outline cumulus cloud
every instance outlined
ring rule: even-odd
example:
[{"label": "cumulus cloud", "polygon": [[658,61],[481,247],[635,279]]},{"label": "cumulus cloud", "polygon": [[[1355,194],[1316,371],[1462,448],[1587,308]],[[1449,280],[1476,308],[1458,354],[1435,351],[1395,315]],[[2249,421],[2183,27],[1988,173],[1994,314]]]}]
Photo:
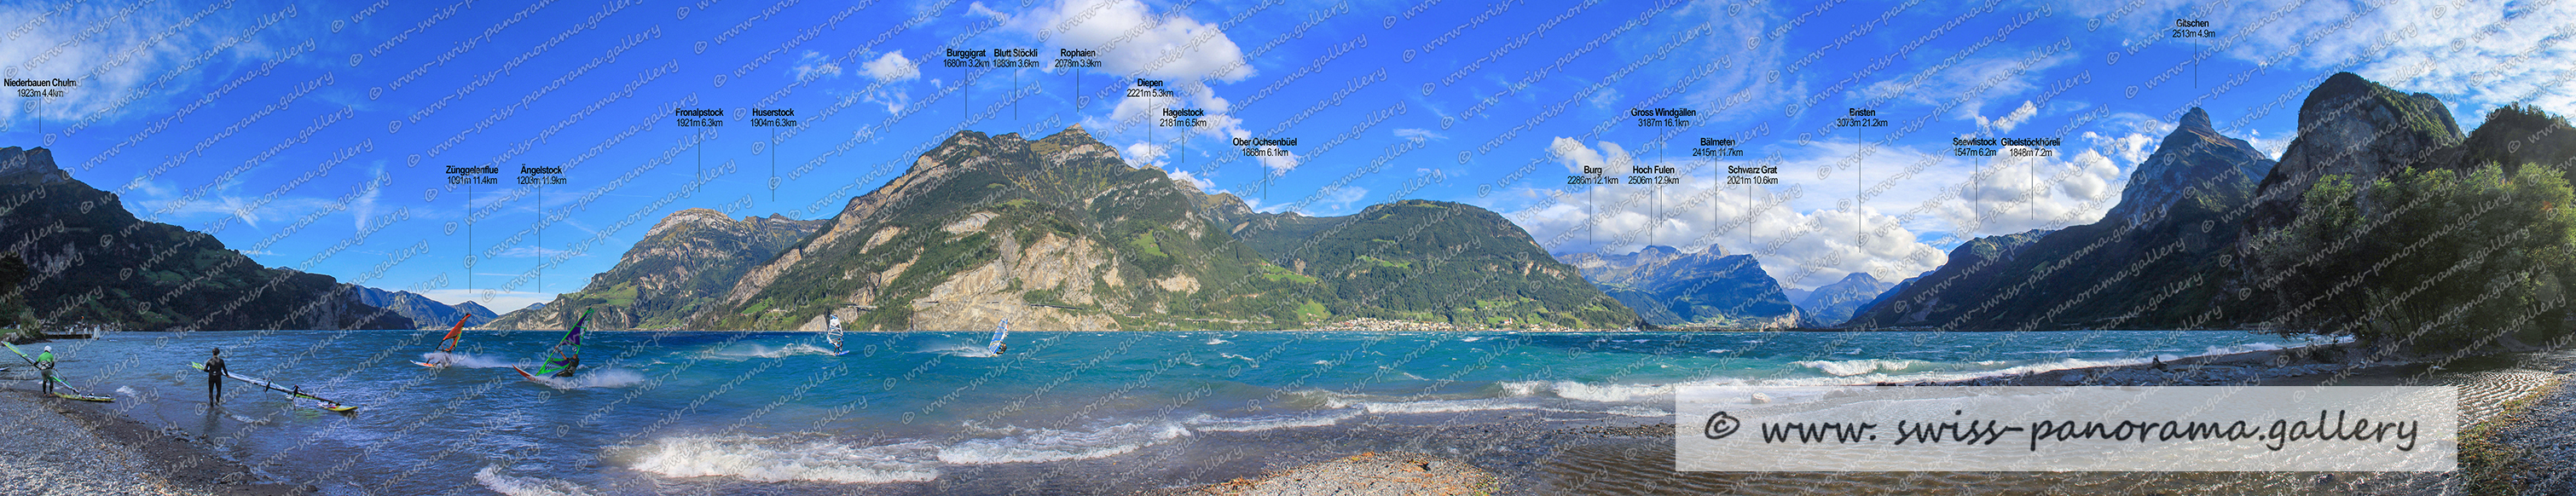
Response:
[{"label": "cumulus cloud", "polygon": [[1203,23],[1184,15],[1156,12],[1139,0],[1059,0],[1053,7],[1037,9],[1012,21],[1009,27],[1032,34],[1051,48],[1095,49],[1106,73],[1137,73],[1146,77],[1185,80],[1238,81],[1254,73],[1237,44],[1214,24]]},{"label": "cumulus cloud", "polygon": [[1187,171],[1183,170],[1172,170],[1167,173],[1173,179],[1188,184],[1200,190],[1205,191],[1210,189],[1215,186],[1213,182],[1199,178]]},{"label": "cumulus cloud", "polygon": [[[1083,124],[1094,133],[1167,143],[1175,133],[1187,133],[1190,138],[1220,140],[1249,137],[1253,134],[1243,128],[1232,102],[1218,93],[1210,84],[1237,82],[1256,73],[1239,46],[1217,24],[1202,22],[1180,12],[1159,12],[1140,0],[1060,0],[1003,19],[1001,32],[1029,38],[1042,46],[1042,52],[1051,54],[1061,49],[1094,50],[1101,65],[1088,71],[1165,81],[1168,97],[1125,98],[1121,95],[1082,94],[1075,98],[1114,97],[1116,102],[1105,116],[1085,117]],[[1165,109],[1204,110],[1199,127],[1159,127]],[[1290,170],[1300,162],[1292,157],[1266,157],[1256,161],[1274,173]],[[1052,72],[1059,69],[1051,65],[1041,69]]]},{"label": "cumulus cloud", "polygon": [[1619,145],[1612,142],[1599,142],[1600,150],[1596,150],[1570,138],[1558,137],[1551,141],[1548,151],[1566,170],[1570,174],[1582,174],[1586,170],[1595,169],[1610,173],[1625,173],[1624,169],[1634,162],[1634,158]]},{"label": "cumulus cloud", "polygon": [[[902,51],[898,50],[884,54],[878,58],[862,64],[862,68],[870,77],[882,82],[888,82],[918,78],[920,74],[914,62],[903,56]],[[833,73],[837,74],[839,69],[835,68]]]},{"label": "cumulus cloud", "polygon": [[2092,223],[2115,204],[2137,159],[2124,161],[2109,155],[2141,138],[2134,134],[2075,143],[2049,156],[2013,156],[2009,148],[1997,157],[1979,161],[1902,147],[1881,147],[1868,156],[1860,179],[1868,186],[1895,184],[1877,192],[1855,210],[1850,161],[1857,147],[1852,141],[1788,143],[1764,152],[1777,155],[1780,185],[1725,184],[1722,168],[1731,164],[1681,158],[1633,157],[1618,143],[1604,142],[1589,146],[1565,137],[1551,141],[1548,152],[1573,173],[1584,167],[1602,167],[1614,177],[1626,177],[1630,161],[1674,167],[1682,183],[1659,186],[1618,184],[1521,189],[1496,210],[1507,212],[1552,252],[1631,252],[1650,244],[1698,249],[1714,244],[1731,253],[1754,253],[1774,278],[1791,287],[1813,288],[1861,271],[1889,281],[1911,277],[1945,263],[1947,248],[1967,238]]}]

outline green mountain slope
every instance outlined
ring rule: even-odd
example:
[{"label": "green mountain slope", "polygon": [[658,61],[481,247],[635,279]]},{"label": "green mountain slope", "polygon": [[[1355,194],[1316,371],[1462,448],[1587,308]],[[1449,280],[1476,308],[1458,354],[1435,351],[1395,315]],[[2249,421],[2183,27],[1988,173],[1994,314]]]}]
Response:
[{"label": "green mountain slope", "polygon": [[348,286],[329,276],[264,266],[227,247],[213,236],[167,224],[140,220],[128,211],[115,194],[98,190],[58,169],[49,149],[0,148],[0,239],[11,240],[4,251],[25,261],[30,273],[7,297],[25,303],[33,318],[50,323],[109,324],[132,330],[360,329],[412,329],[410,318],[361,302]]},{"label": "green mountain slope", "polygon": [[1231,231],[1275,263],[1321,281],[1333,298],[1322,300],[1337,315],[1438,322],[1489,327],[1536,325],[1576,328],[1607,328],[1631,325],[1635,319],[1628,308],[1586,283],[1577,270],[1546,254],[1527,233],[1498,214],[1471,205],[1427,200],[1406,200],[1369,207],[1351,216],[1309,217],[1293,214],[1242,214]]},{"label": "green mountain slope", "polygon": [[908,172],[849,204],[814,234],[748,272],[720,299],[694,314],[693,325],[733,329],[818,329],[824,312],[838,313],[850,328],[865,330],[983,330],[1006,318],[1022,330],[1258,329],[1302,328],[1346,318],[1376,317],[1461,323],[1536,322],[1594,327],[1622,325],[1631,318],[1624,308],[1573,280],[1575,274],[1545,257],[1521,230],[1489,211],[1447,202],[1411,202],[1377,206],[1352,216],[1317,218],[1252,212],[1230,196],[1202,194],[1155,169],[1129,167],[1114,149],[1075,127],[1041,139],[963,131],[917,159]]}]

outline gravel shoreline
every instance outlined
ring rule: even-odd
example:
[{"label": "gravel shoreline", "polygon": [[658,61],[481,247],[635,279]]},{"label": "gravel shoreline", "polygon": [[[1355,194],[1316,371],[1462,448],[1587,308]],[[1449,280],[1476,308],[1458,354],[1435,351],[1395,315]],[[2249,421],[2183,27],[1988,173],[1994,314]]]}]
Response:
[{"label": "gravel shoreline", "polygon": [[19,385],[0,392],[0,443],[0,493],[38,495],[210,495],[270,496],[313,494],[312,487],[262,481],[242,464],[222,458],[212,448],[184,435],[167,434],[96,404],[53,398]]}]

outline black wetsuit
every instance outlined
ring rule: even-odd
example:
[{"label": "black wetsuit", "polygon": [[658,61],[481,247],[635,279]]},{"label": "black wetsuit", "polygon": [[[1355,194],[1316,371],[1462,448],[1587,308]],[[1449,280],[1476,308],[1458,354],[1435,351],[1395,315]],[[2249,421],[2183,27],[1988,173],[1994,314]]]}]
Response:
[{"label": "black wetsuit", "polygon": [[205,366],[207,374],[207,386],[209,403],[219,402],[222,386],[222,379],[228,370],[223,359],[219,357],[210,357]]}]

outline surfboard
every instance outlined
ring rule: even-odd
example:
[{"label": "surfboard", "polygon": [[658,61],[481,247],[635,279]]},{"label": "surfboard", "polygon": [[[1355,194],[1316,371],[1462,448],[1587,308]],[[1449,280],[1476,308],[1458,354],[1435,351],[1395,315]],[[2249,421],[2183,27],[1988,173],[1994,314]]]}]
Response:
[{"label": "surfboard", "polygon": [[[356,407],[347,405],[302,391],[299,387],[293,388],[281,387],[270,381],[264,380],[226,371],[224,375],[230,378],[248,383],[295,397],[313,400],[321,403],[321,409],[337,412],[352,412]],[[191,361],[190,366],[201,371],[205,371],[205,364]]]}]

